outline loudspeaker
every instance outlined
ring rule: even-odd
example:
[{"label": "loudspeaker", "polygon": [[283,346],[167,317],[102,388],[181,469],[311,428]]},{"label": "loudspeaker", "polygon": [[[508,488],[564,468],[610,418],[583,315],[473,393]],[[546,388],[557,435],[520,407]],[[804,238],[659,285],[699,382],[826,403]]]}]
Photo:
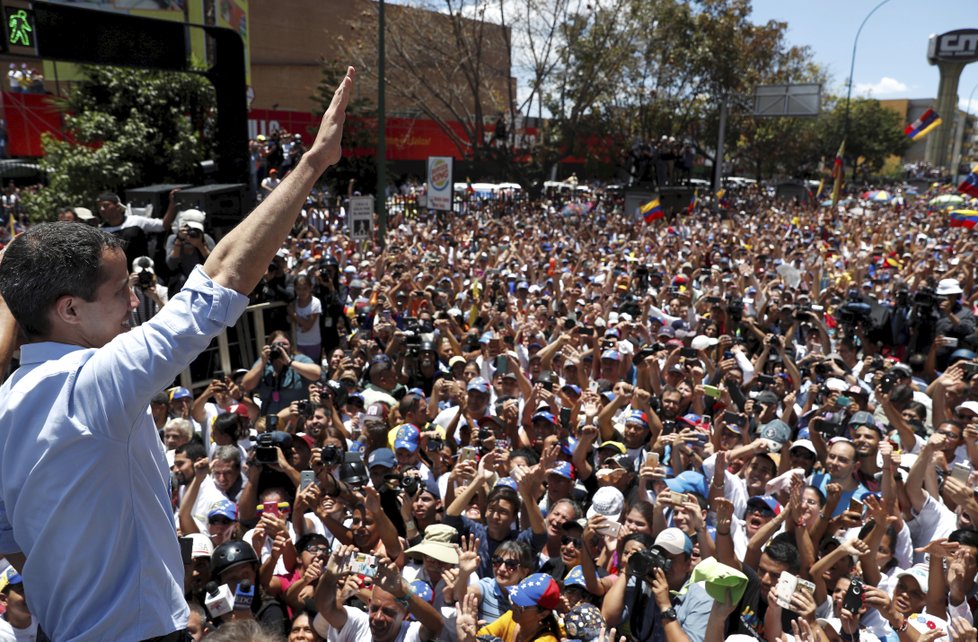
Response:
[{"label": "loudspeaker", "polygon": [[163,218],[169,203],[169,193],[176,188],[182,189],[191,187],[191,184],[158,184],[136,188],[127,189],[125,193],[126,202],[134,208],[144,208],[148,206],[152,206],[152,216],[156,218]]},{"label": "loudspeaker", "polygon": [[203,211],[207,217],[207,225],[217,233],[215,237],[218,238],[239,223],[245,215],[252,210],[254,205],[246,196],[248,186],[242,183],[197,186],[182,190],[177,195],[177,202],[180,210],[194,208]]}]

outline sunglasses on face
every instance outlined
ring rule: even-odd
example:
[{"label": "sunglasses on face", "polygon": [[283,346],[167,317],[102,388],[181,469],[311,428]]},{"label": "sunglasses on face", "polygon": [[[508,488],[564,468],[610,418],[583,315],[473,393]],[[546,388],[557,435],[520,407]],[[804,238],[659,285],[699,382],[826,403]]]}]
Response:
[{"label": "sunglasses on face", "polygon": [[208,520],[209,525],[222,525],[226,526],[232,524],[234,521],[224,517],[213,517]]},{"label": "sunglasses on face", "polygon": [[493,556],[491,559],[493,566],[505,565],[508,569],[513,570],[519,567],[519,560],[513,559],[504,559],[498,556]]},{"label": "sunglasses on face", "polygon": [[581,549],[582,545],[582,541],[581,539],[569,536],[562,536],[561,541],[562,545],[571,545],[577,549]]}]

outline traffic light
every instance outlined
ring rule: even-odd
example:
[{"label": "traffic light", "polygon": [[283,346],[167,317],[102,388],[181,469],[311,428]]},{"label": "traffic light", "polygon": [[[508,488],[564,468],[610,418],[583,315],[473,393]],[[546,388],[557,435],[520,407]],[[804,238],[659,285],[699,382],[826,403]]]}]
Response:
[{"label": "traffic light", "polygon": [[22,0],[4,0],[3,5],[4,28],[3,51],[9,54],[29,56],[37,56],[37,34],[33,11],[29,2]]}]

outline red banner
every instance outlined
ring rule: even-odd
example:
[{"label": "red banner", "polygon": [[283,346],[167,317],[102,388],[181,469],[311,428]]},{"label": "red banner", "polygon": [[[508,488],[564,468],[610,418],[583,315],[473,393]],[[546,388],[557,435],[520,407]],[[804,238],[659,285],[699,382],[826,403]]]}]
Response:
[{"label": "red banner", "polygon": [[61,126],[62,122],[60,113],[52,104],[50,95],[41,94],[2,92],[2,103],[8,138],[7,152],[10,157],[42,157],[41,133],[49,132],[58,138],[62,138]]}]

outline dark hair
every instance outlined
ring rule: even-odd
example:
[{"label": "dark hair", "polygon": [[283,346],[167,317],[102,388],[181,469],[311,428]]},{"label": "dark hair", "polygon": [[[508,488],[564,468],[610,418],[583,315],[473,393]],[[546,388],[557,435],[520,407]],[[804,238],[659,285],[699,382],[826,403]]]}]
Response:
[{"label": "dark hair", "polygon": [[962,528],[954,531],[948,537],[949,541],[971,547],[978,548],[978,531],[968,528]]},{"label": "dark hair", "polygon": [[539,457],[535,451],[529,448],[520,448],[511,452],[510,459],[521,457],[527,460],[528,466],[535,466],[539,461]]},{"label": "dark hair", "polygon": [[407,393],[399,402],[398,407],[400,415],[403,417],[414,409],[415,405],[423,400],[422,396],[415,393]]},{"label": "dark hair", "polygon": [[117,204],[121,204],[121,199],[117,194],[110,192],[104,192],[99,194],[96,201],[104,201],[111,202]]},{"label": "dark hair", "polygon": [[226,412],[218,415],[214,420],[212,426],[212,433],[219,433],[227,435],[236,441],[240,438],[240,434],[241,428],[239,414]]},{"label": "dark hair", "polygon": [[637,500],[623,511],[622,515],[625,516],[632,510],[639,512],[651,528],[654,522],[654,507],[650,502],[643,500]]},{"label": "dark hair", "polygon": [[[797,573],[800,569],[800,557],[799,552],[796,546],[790,542],[776,536],[767,548],[763,552],[775,562],[786,565],[791,573]],[[794,538],[794,534],[784,534]]]},{"label": "dark hair", "polygon": [[802,490],[811,490],[815,491],[820,506],[824,507],[826,502],[826,498],[823,492],[818,487],[811,485],[806,485]]},{"label": "dark hair", "polygon": [[527,544],[514,540],[508,540],[501,543],[494,551],[495,555],[500,555],[504,553],[511,553],[515,555],[519,561],[521,567],[532,571],[536,562],[534,553]]},{"label": "dark hair", "polygon": [[486,503],[487,506],[497,500],[501,500],[509,502],[513,506],[515,514],[521,510],[521,503],[520,498],[517,492],[510,488],[505,486],[501,486],[493,489],[488,495]]},{"label": "dark hair", "polygon": [[199,442],[192,441],[177,447],[174,452],[177,454],[185,454],[192,462],[207,457],[207,452],[205,446]]},{"label": "dark hair", "polygon": [[636,532],[628,535],[622,540],[621,544],[622,550],[627,542],[635,541],[642,545],[645,548],[651,548],[654,544],[656,538],[646,533]]},{"label": "dark hair", "polygon": [[296,551],[303,552],[311,545],[320,544],[326,544],[329,548],[329,540],[324,536],[318,533],[312,532],[314,533],[308,533],[302,536],[296,541],[295,546]]},{"label": "dark hair", "polygon": [[68,295],[77,297],[90,302],[95,300],[98,289],[105,279],[102,256],[106,250],[123,249],[124,240],[91,226],[75,222],[54,222],[36,225],[12,241],[6,248],[0,268],[0,292],[17,322],[29,338],[44,338],[51,332],[50,312],[60,297]]}]

